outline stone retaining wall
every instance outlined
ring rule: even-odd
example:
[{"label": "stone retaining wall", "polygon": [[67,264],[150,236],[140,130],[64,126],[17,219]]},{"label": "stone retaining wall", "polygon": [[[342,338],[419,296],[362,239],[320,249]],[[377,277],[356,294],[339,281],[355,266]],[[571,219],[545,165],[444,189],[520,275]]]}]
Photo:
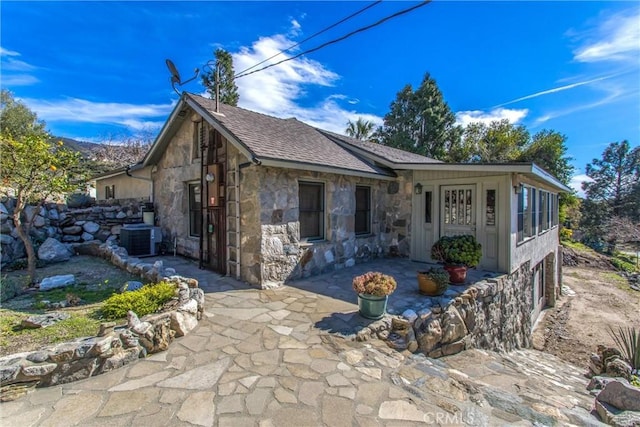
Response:
[{"label": "stone retaining wall", "polygon": [[197,324],[203,313],[204,293],[197,286],[197,280],[177,276],[163,277],[163,281],[176,284],[179,296],[166,305],[172,308],[161,313],[144,316],[140,319],[130,310],[126,325],[116,326],[115,322],[103,323],[96,337],[81,338],[73,341],[50,346],[40,350],[10,355],[0,358],[0,401],[12,400],[27,392],[30,388],[51,386],[79,380],[104,373],[123,366],[147,355],[166,350],[174,338],[188,334]]},{"label": "stone retaining wall", "polygon": [[[142,201],[130,199],[119,204],[108,204],[76,209],[70,208],[64,204],[48,203],[41,207],[39,212],[35,217],[30,233],[32,239],[37,246],[50,237],[68,245],[72,253],[78,244],[94,241],[103,242],[118,240],[122,224],[142,222]],[[26,257],[24,245],[18,236],[13,223],[13,215],[15,204],[15,199],[4,199],[0,205],[0,241],[1,247],[0,262],[3,267],[19,259]],[[23,214],[23,221],[32,215],[36,207],[28,206]]]},{"label": "stone retaining wall", "polygon": [[530,347],[532,327],[531,320],[532,301],[530,264],[526,262],[514,273],[480,281],[471,285],[452,298],[445,306],[435,304],[417,311],[407,310],[400,316],[388,316],[371,324],[357,333],[356,339],[362,341],[374,336],[386,340],[390,346],[399,350],[419,351],[430,357],[436,358],[461,352],[466,349],[477,348],[499,351],[509,351],[514,349]]}]

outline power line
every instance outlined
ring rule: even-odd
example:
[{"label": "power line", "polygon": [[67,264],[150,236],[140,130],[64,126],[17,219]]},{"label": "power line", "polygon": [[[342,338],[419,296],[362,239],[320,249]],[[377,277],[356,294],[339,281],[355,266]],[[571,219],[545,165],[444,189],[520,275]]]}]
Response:
[{"label": "power line", "polygon": [[235,78],[258,66],[288,51],[335,27],[340,24],[350,19],[375,6],[383,2],[379,0],[373,3],[368,5],[352,14],[329,26],[317,32],[303,40],[295,44],[256,64],[240,72],[236,73]]},{"label": "power line", "polygon": [[256,73],[291,60],[295,59],[299,57],[319,50],[327,46],[344,40],[358,33],[368,30],[381,24],[389,20],[412,11],[426,5],[432,1],[430,0],[426,0],[418,4],[409,8],[400,11],[386,17],[374,23],[364,27],[362,27],[336,39],[327,42],[317,47],[308,50],[289,58],[287,58],[278,62],[250,72],[236,75],[235,78],[243,77],[251,74]]}]

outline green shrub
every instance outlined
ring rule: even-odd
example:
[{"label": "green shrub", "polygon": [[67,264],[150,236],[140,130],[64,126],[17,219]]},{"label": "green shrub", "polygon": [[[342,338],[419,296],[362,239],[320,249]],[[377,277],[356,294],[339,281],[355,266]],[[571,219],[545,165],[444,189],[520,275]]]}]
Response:
[{"label": "green shrub", "polygon": [[635,370],[640,369],[640,330],[630,326],[625,328],[621,326],[616,330],[610,327],[609,329],[609,333],[612,338],[621,351],[624,358],[631,366]]},{"label": "green shrub", "polygon": [[135,312],[138,316],[142,316],[156,312],[160,308],[175,295],[176,291],[175,285],[165,282],[161,282],[157,284],[144,285],[141,289],[114,295],[105,300],[101,309],[103,316],[108,319],[117,319],[126,317],[128,310]]},{"label": "green shrub", "polygon": [[474,236],[470,235],[458,235],[454,236],[443,236],[432,246],[431,253],[431,258],[449,265],[463,265],[471,268],[477,266],[480,262],[482,255],[481,244],[477,242]]},{"label": "green shrub", "polygon": [[574,231],[568,228],[563,227],[560,229],[559,236],[561,241],[568,241],[572,240],[573,232]]}]

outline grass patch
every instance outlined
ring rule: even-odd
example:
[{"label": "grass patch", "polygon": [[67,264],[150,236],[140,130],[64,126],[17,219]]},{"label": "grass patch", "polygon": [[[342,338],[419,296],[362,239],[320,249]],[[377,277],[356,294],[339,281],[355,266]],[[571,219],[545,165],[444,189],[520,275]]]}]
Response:
[{"label": "grass patch", "polygon": [[628,273],[633,273],[639,271],[637,265],[637,260],[636,256],[630,254],[619,252],[615,252],[611,258],[611,262],[615,267]]},{"label": "grass patch", "polygon": [[103,285],[92,286],[85,283],[69,286],[63,288],[59,288],[44,292],[40,292],[34,295],[35,304],[33,306],[37,308],[42,301],[46,301],[55,302],[67,300],[69,295],[72,295],[79,298],[83,304],[91,304],[103,301],[110,297],[118,291],[115,288],[108,286],[108,283]]},{"label": "grass patch", "polygon": [[568,247],[578,251],[595,252],[593,249],[582,243],[571,240],[561,240],[562,247],[563,246]]},{"label": "grass patch", "polygon": [[3,310],[0,314],[0,354],[8,354],[15,352],[14,348],[20,348],[20,351],[34,350],[43,346],[87,336],[93,336],[97,333],[100,323],[97,306],[85,311],[72,313],[70,318],[45,328],[31,329],[23,329],[20,325],[22,320],[36,313],[28,313]]}]

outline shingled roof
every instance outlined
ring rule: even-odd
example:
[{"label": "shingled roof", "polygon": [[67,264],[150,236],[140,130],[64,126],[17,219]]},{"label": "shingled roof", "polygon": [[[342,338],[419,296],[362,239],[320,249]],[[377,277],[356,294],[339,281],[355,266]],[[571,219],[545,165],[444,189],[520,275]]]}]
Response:
[{"label": "shingled roof", "polygon": [[432,163],[437,161],[429,158],[372,143],[363,142],[313,127],[294,118],[284,119],[274,117],[237,107],[220,104],[217,113],[214,100],[185,92],[144,161],[144,165],[154,164],[165,149],[180,120],[184,120],[184,110],[187,105],[204,117],[206,121],[219,130],[254,162],[269,165],[316,170],[330,170],[336,173],[354,174],[383,177],[396,177],[393,167],[393,163]]},{"label": "shingled roof", "polygon": [[374,156],[379,160],[385,163],[396,164],[410,163],[415,164],[443,163],[441,161],[381,144],[373,142],[365,141],[353,138],[327,131],[318,129],[322,133],[342,144],[348,146],[357,150],[366,152]]}]

